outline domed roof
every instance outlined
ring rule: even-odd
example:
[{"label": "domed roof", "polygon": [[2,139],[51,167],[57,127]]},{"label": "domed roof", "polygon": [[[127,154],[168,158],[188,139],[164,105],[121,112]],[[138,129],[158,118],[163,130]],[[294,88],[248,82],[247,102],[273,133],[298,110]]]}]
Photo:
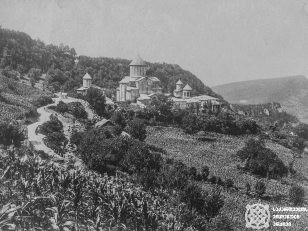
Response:
[{"label": "domed roof", "polygon": [[140,57],[139,52],[136,57],[130,64],[130,66],[147,66],[146,62]]},{"label": "domed roof", "polygon": [[191,91],[192,89],[188,84],[182,89],[184,90]]},{"label": "domed roof", "polygon": [[91,80],[92,79],[90,75],[89,75],[87,72],[83,78],[84,79],[85,79],[88,80],[86,79]]},{"label": "domed roof", "polygon": [[177,85],[182,85],[183,84],[180,79],[176,84]]}]

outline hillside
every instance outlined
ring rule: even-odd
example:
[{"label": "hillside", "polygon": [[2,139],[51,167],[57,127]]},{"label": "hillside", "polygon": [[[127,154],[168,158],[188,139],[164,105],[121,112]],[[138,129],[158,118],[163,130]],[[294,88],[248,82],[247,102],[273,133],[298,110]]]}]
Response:
[{"label": "hillside", "polygon": [[[65,91],[72,91],[80,87],[82,83],[82,78],[87,71],[93,77],[93,84],[110,90],[105,93],[109,96],[114,93],[119,81],[125,76],[129,74],[129,66],[130,60],[115,58],[100,57],[96,58],[84,56],[77,56],[75,49],[61,44],[58,46],[51,44],[47,45],[42,41],[33,39],[26,33],[0,28],[0,67],[4,70],[3,74],[7,76],[7,70],[16,70],[23,75],[28,75],[32,82],[37,82],[42,74],[47,73],[45,80],[45,85],[51,90],[55,92],[60,91],[64,85]],[[216,97],[221,97],[213,92],[209,87],[204,85],[201,80],[190,72],[182,69],[179,65],[163,63],[148,63],[149,66],[148,75],[158,77],[161,81],[164,92],[173,92],[176,83],[180,78],[184,84],[189,84],[194,90],[193,95],[206,94]]]},{"label": "hillside", "polygon": [[37,115],[36,108],[44,105],[51,102],[51,94],[32,87],[22,83],[22,82],[0,75],[0,113],[1,117],[0,120],[9,120],[9,121],[13,119],[17,120],[21,120],[27,118],[34,117]]},{"label": "hillside", "polygon": [[282,77],[280,78],[266,79],[238,82],[221,85],[213,87],[213,90],[224,97],[228,102],[238,104],[263,104],[271,102],[276,102],[280,103],[283,109],[287,112],[298,117],[301,121],[307,123],[308,121],[308,79],[304,76],[301,75],[299,76]]}]

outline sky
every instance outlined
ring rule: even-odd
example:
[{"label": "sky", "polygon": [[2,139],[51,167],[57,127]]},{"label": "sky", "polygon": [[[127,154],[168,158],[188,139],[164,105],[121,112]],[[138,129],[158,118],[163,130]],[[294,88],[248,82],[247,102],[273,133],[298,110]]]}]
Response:
[{"label": "sky", "polygon": [[304,75],[308,78],[308,0],[137,0],[0,0],[0,25],[4,28],[26,32],[34,39],[41,39],[47,44],[51,43],[57,45],[62,44],[74,47],[78,55],[85,55],[95,57],[107,57],[133,59],[138,52],[145,61],[177,64],[193,73],[207,85],[212,86],[239,81],[297,75]]}]

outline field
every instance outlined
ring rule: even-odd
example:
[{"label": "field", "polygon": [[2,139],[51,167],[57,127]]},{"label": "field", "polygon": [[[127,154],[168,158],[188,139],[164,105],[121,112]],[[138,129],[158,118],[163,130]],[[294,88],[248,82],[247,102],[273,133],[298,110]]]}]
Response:
[{"label": "field", "polygon": [[[238,190],[231,192],[225,191],[224,193],[226,204],[223,210],[223,214],[233,220],[238,230],[243,230],[245,225],[244,216],[246,210],[245,207],[248,203],[252,204],[258,200],[250,196],[243,194],[244,188],[246,183],[250,183],[253,187],[258,178],[254,176],[238,170],[237,165],[240,163],[234,155],[238,150],[244,147],[246,140],[253,136],[232,136],[213,133],[206,134],[206,137],[210,137],[216,139],[213,141],[198,141],[195,136],[186,134],[180,129],[175,128],[149,127],[148,129],[146,142],[162,148],[167,151],[167,156],[181,160],[189,166],[195,166],[199,171],[204,164],[210,167],[210,176],[219,176],[224,180],[231,178],[234,182]],[[308,189],[307,179],[308,177],[308,156],[303,156],[302,158],[295,161],[295,168],[297,171],[297,177],[283,179],[288,183],[283,185],[280,181],[272,180],[265,180],[267,187],[266,194],[272,196],[282,195],[283,198],[287,197],[290,184],[296,182]],[[292,154],[290,150],[283,147],[270,141],[266,141],[266,146],[275,151],[278,156],[286,163],[292,159]],[[298,222],[294,223],[293,230],[300,230],[308,225],[308,213],[302,214],[302,218]],[[275,201],[269,200],[263,202],[275,206],[280,204]],[[202,187],[207,190],[211,189],[212,185],[203,183]],[[280,206],[287,206],[287,203],[284,198],[281,202]]]}]

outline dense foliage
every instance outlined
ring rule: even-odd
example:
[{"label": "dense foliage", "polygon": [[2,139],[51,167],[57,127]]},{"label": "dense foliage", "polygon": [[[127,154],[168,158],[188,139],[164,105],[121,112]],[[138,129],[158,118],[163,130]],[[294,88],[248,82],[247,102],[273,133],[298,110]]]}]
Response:
[{"label": "dense foliage", "polygon": [[249,105],[243,104],[232,104],[232,106],[233,110],[237,112],[246,116],[254,119],[260,123],[266,126],[277,125],[278,127],[282,127],[285,125],[298,122],[298,120],[295,116],[288,113],[282,110],[281,104],[274,102],[270,103],[264,104]]},{"label": "dense foliage", "polygon": [[146,138],[146,128],[145,121],[137,118],[133,118],[135,119],[128,121],[126,129],[125,129],[132,137],[141,141],[144,141]]},{"label": "dense foliage", "polygon": [[290,188],[289,195],[290,203],[291,201],[293,205],[296,206],[302,205],[305,201],[305,189],[303,187],[296,185],[295,185]]},{"label": "dense foliage", "polygon": [[203,114],[201,113],[198,115],[191,113],[187,114],[182,118],[181,122],[181,126],[186,133],[192,134],[201,131],[217,132],[219,133],[235,135],[246,134],[254,134],[258,133],[259,129],[258,124],[254,120],[243,118],[236,118],[233,114],[226,112],[221,112],[217,114]]},{"label": "dense foliage", "polygon": [[65,151],[66,144],[69,142],[63,133],[63,125],[61,121],[55,116],[51,115],[50,120],[45,122],[37,128],[37,132],[45,135],[44,141],[45,145],[55,151],[58,154],[63,155]]},{"label": "dense foliage", "polygon": [[19,129],[21,128],[15,125],[5,122],[1,122],[0,120],[0,144],[5,145],[12,145],[19,146],[21,141],[25,139],[23,132]]},{"label": "dense foliage", "polygon": [[89,116],[88,115],[82,104],[80,102],[76,102],[64,103],[63,101],[59,101],[57,105],[55,106],[49,106],[49,108],[54,110],[64,115],[66,114],[64,113],[69,113],[75,117],[77,119],[85,119]]},{"label": "dense foliage", "polygon": [[[58,46],[52,44],[48,45],[39,40],[33,40],[30,36],[25,33],[4,29],[0,27],[0,68],[4,68],[8,67],[18,71],[22,74],[29,74],[30,79],[37,81],[41,73],[47,73],[45,80],[45,84],[50,90],[57,91],[61,89],[64,84],[65,91],[72,91],[82,85],[82,78],[87,72],[93,77],[93,84],[112,90],[105,93],[110,97],[114,94],[119,81],[125,76],[129,74],[129,66],[130,60],[99,57],[100,58],[93,58],[85,56],[77,56],[75,49],[61,44]],[[174,64],[160,63],[148,63],[149,67],[146,75],[159,77],[164,92],[173,92],[176,83],[180,78],[184,84],[189,84],[194,90],[193,94],[207,94],[213,96],[222,97],[215,93],[208,87],[203,84],[197,77],[188,71],[184,70],[179,66]]]}]

